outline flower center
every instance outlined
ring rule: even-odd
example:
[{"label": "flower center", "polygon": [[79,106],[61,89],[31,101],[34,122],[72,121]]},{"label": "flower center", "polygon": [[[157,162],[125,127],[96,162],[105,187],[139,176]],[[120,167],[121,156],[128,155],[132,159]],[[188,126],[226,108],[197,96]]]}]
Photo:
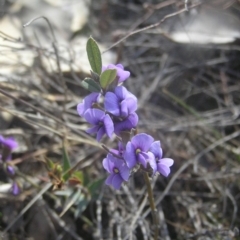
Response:
[{"label": "flower center", "polygon": [[119,170],[116,168],[113,169],[114,173],[119,173]]},{"label": "flower center", "polygon": [[138,154],[142,151],[140,149],[136,149],[136,154]]}]

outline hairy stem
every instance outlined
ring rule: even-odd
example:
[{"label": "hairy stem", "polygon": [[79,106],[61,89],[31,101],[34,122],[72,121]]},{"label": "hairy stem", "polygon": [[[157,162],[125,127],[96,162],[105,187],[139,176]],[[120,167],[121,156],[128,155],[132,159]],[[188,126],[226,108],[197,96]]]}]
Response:
[{"label": "hairy stem", "polygon": [[154,226],[155,227],[154,236],[154,240],[158,240],[158,222],[157,211],[155,205],[153,194],[153,193],[149,177],[147,172],[143,171],[144,178],[147,188],[149,201],[152,214]]}]

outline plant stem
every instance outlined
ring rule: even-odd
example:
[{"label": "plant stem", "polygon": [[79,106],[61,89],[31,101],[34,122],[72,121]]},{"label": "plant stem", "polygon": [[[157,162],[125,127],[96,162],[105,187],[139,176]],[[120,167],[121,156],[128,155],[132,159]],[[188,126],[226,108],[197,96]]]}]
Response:
[{"label": "plant stem", "polygon": [[155,205],[153,194],[153,193],[149,177],[147,172],[143,171],[144,178],[147,188],[149,201],[152,214],[153,222],[155,227],[154,236],[154,240],[158,240],[158,222],[157,211]]}]

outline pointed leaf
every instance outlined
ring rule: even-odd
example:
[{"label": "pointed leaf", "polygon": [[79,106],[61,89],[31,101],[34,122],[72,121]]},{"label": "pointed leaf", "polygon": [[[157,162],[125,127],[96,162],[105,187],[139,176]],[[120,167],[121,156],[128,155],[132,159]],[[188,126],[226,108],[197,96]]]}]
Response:
[{"label": "pointed leaf", "polygon": [[89,78],[85,78],[81,83],[81,84],[83,87],[91,92],[100,92],[101,90],[101,88],[98,83],[93,80],[94,79]]},{"label": "pointed leaf", "polygon": [[88,188],[90,195],[91,193],[91,198],[93,199],[97,198],[98,194],[98,192],[100,188],[103,184],[105,180],[105,178],[100,178],[102,179],[98,179],[94,181],[89,184],[88,184],[87,188]]},{"label": "pointed leaf", "polygon": [[74,213],[74,215],[75,219],[79,217],[81,213],[85,210],[89,202],[89,200],[88,199],[83,196],[85,195],[81,195],[78,200],[78,204],[76,209]]},{"label": "pointed leaf", "polygon": [[81,194],[82,196],[81,189],[79,189],[75,192],[73,192],[71,196],[70,196],[68,201],[67,201],[65,206],[60,215],[61,218],[75,203],[79,201]]},{"label": "pointed leaf", "polygon": [[102,68],[102,64],[101,53],[97,44],[95,40],[91,37],[90,37],[87,42],[87,46],[86,48],[89,62],[93,71],[99,75],[101,74]]},{"label": "pointed leaf", "polygon": [[64,181],[67,181],[69,179],[70,175],[69,169],[71,168],[69,157],[66,149],[65,144],[63,144],[63,174],[64,172],[63,177],[62,175]]},{"label": "pointed leaf", "polygon": [[117,71],[116,69],[109,69],[105,70],[101,75],[100,78],[100,84],[103,89],[105,89],[114,81],[116,77]]}]

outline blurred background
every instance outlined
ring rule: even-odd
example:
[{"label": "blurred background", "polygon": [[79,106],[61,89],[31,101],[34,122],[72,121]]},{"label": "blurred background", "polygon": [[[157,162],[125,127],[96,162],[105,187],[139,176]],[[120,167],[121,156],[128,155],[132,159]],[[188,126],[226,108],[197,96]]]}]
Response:
[{"label": "blurred background", "polygon": [[[90,68],[85,48],[87,39],[91,35],[99,44],[104,64],[121,63],[132,73],[126,85],[138,98],[140,123],[137,132],[147,132],[156,139],[160,139],[165,156],[175,160],[171,175],[167,178],[160,176],[152,179],[152,183],[160,222],[160,239],[166,240],[179,239],[195,239],[199,240],[216,239],[238,239],[240,196],[240,116],[240,0],[234,0],[54,0],[0,0],[0,88],[11,96],[0,94],[0,134],[14,137],[19,143],[18,149],[14,152],[12,161],[19,171],[16,178],[22,191],[17,197],[8,192],[11,181],[1,168],[0,173],[0,231],[5,233],[2,239],[106,239],[152,239],[153,232],[150,208],[148,204],[146,190],[141,174],[137,174],[119,191],[115,191],[103,184],[106,175],[101,166],[105,152],[94,138],[85,134],[88,125],[77,115],[76,106],[88,93],[79,84],[89,73]],[[88,183],[72,188],[65,185],[59,190],[48,189],[49,177],[59,186],[54,172],[45,167],[48,159],[58,164],[64,157],[62,140],[67,140],[66,150],[72,166],[76,165]],[[104,144],[114,147],[116,143],[105,140]],[[125,36],[129,36],[114,47],[110,47]]]}]

